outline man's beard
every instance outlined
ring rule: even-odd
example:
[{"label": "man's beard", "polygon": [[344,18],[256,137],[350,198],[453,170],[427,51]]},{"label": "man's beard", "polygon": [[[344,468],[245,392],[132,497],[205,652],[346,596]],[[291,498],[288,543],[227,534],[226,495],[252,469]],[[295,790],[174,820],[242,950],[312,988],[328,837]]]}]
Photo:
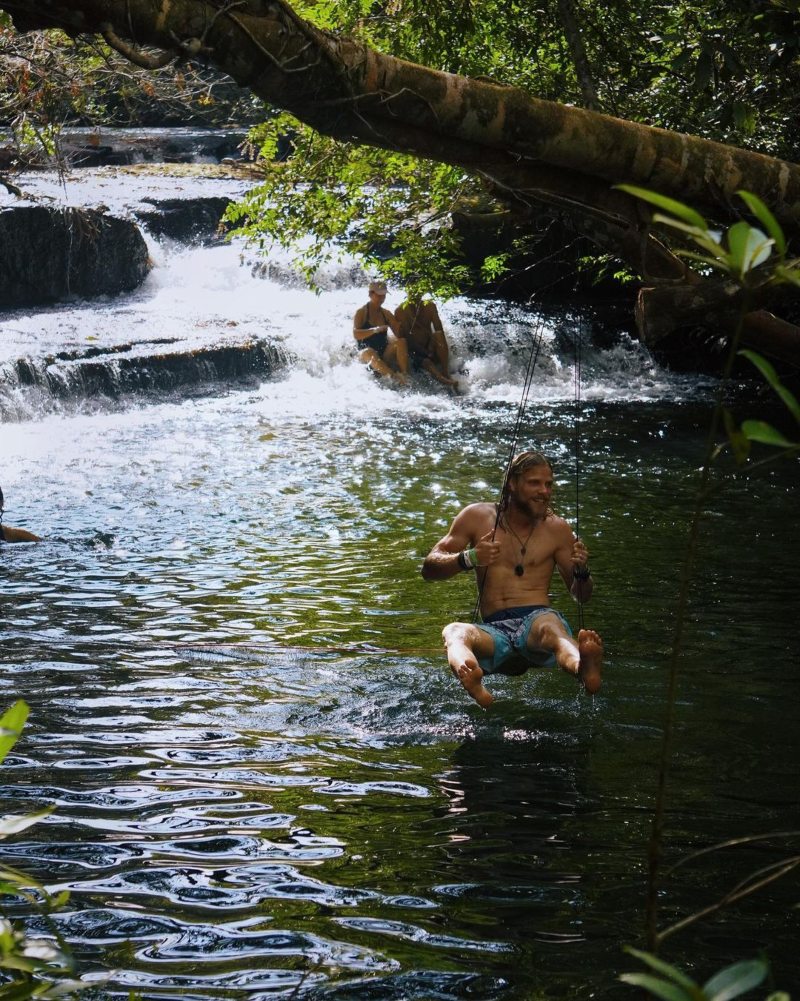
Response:
[{"label": "man's beard", "polygon": [[538,500],[524,501],[511,493],[509,500],[512,508],[517,510],[521,514],[533,521],[543,519],[546,515],[549,505],[547,499]]}]

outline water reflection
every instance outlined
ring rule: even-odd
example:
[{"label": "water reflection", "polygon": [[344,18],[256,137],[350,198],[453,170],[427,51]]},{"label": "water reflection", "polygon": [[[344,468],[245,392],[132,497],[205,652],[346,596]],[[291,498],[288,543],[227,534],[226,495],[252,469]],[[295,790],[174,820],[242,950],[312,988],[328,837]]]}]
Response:
[{"label": "water reflection", "polygon": [[[1,846],[3,858],[72,896],[57,920],[89,978],[113,968],[110,997],[137,990],[146,998],[499,998],[619,996],[620,943],[640,941],[645,861],[675,597],[706,412],[704,403],[588,402],[580,415],[584,446],[580,515],[599,583],[586,622],[605,636],[610,662],[602,695],[591,701],[563,673],[539,672],[493,682],[497,705],[483,714],[449,677],[439,648],[442,624],[471,614],[475,596],[466,574],[445,585],[426,585],[418,575],[420,559],[465,502],[494,498],[516,413],[497,382],[461,402],[424,392],[397,394],[373,384],[362,370],[344,365],[325,382],[307,372],[221,395],[3,425],[3,487],[45,544],[3,548],[3,702],[23,696],[32,706],[30,725],[1,772],[3,813],[53,803],[55,814]],[[797,539],[786,528],[792,477],[778,469],[762,480],[737,478],[711,501],[686,639],[668,839],[670,861],[695,848],[756,830],[798,827],[792,768],[799,748],[787,693],[798,654],[787,571],[797,563]],[[797,917],[787,889],[776,887],[684,937],[677,948],[704,973],[768,945],[777,985],[797,983]],[[575,518],[574,409],[555,373],[533,408],[525,436],[555,457],[559,511]],[[703,905],[741,873],[776,859],[786,845],[776,841],[679,870],[665,891],[665,921]],[[554,602],[575,619],[570,600],[557,589]]]}]

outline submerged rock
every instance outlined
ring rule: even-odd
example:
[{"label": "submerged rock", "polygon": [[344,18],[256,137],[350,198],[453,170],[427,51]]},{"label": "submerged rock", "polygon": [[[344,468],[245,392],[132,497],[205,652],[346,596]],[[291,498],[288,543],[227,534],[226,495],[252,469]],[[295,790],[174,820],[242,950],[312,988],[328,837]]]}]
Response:
[{"label": "submerged rock", "polygon": [[56,208],[39,205],[12,206],[0,211],[0,308],[38,305],[64,300],[116,294],[133,290],[144,280],[151,266],[145,241],[135,223],[104,214],[94,209]]}]

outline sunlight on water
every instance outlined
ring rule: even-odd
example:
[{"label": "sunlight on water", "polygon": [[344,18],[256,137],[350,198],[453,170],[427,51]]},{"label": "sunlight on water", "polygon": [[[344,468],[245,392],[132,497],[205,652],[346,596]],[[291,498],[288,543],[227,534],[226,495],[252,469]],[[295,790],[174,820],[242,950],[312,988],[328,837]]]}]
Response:
[{"label": "sunlight on water", "polygon": [[[71,897],[53,919],[78,955],[81,975],[121,1001],[137,990],[144,999],[301,998],[318,1001],[612,997],[625,963],[620,944],[640,941],[644,873],[677,577],[708,413],[709,381],[667,373],[625,335],[583,349],[581,401],[574,394],[576,315],[540,317],[524,306],[458,299],[441,307],[465,395],[452,398],[421,378],[402,391],[380,384],[354,358],[349,324],[366,293],[350,263],[330,267],[319,297],[288,280],[285,259],[265,278],[240,245],[189,248],[151,240],[155,268],[141,290],[120,299],[8,314],[1,320],[3,372],[21,355],[43,361],[50,353],[132,346],[103,361],[182,350],[270,337],[284,346],[288,363],[272,374],[222,378],[210,361],[196,383],[99,395],[74,375],[83,359],[50,363],[72,395],[5,380],[0,468],[7,523],[39,531],[44,544],[0,547],[4,608],[2,705],[24,696],[31,706],[30,724],[2,768],[2,814],[56,806],[43,823],[1,843],[2,857]],[[796,737],[780,672],[797,660],[787,576],[762,569],[795,565],[797,541],[785,528],[792,481],[778,469],[714,497],[702,540],[703,584],[694,595],[681,690],[681,737],[670,816],[672,854],[756,830],[789,830],[796,822]],[[545,344],[518,439],[554,457],[557,509],[573,521],[578,507],[598,584],[587,622],[605,635],[609,654],[604,689],[590,700],[568,676],[544,670],[492,681],[497,701],[489,714],[472,705],[444,667],[442,624],[472,617],[475,595],[470,575],[426,585],[419,562],[464,503],[497,498],[532,337],[541,328]],[[712,967],[770,949],[779,986],[797,974],[795,900],[780,886],[688,940],[687,952]],[[714,899],[727,882],[774,861],[780,848],[766,845],[687,866],[665,891],[665,909],[676,917]],[[575,606],[557,582],[552,601],[574,621]],[[580,478],[575,459],[576,434],[583,444]]]}]

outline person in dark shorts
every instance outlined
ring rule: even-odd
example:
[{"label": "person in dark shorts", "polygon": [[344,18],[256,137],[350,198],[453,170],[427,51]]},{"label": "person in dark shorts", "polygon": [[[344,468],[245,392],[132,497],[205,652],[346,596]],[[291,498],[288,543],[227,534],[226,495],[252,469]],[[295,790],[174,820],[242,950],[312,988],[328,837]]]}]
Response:
[{"label": "person in dark shorts", "polygon": [[394,312],[399,325],[400,336],[406,338],[412,363],[426,372],[439,382],[456,392],[460,389],[458,382],[449,375],[449,348],[436,305],[430,300],[426,301],[416,296],[412,296]]},{"label": "person in dark shorts", "polygon": [[586,547],[566,522],[552,511],[553,471],[549,462],[540,452],[528,451],[518,454],[511,463],[499,506],[493,503],[474,503],[460,510],[446,535],[434,546],[421,567],[426,580],[444,580],[466,571],[476,571],[480,592],[481,624],[454,622],[444,627],[443,634],[450,670],[476,702],[486,708],[494,699],[483,684],[484,676],[498,673],[521,674],[532,666],[556,666],[579,679],[587,691],[593,694],[600,689],[603,652],[602,640],[595,631],[582,628],[574,639],[565,618],[549,606],[549,587],[556,568],[573,597],[584,604],[594,591]]}]

